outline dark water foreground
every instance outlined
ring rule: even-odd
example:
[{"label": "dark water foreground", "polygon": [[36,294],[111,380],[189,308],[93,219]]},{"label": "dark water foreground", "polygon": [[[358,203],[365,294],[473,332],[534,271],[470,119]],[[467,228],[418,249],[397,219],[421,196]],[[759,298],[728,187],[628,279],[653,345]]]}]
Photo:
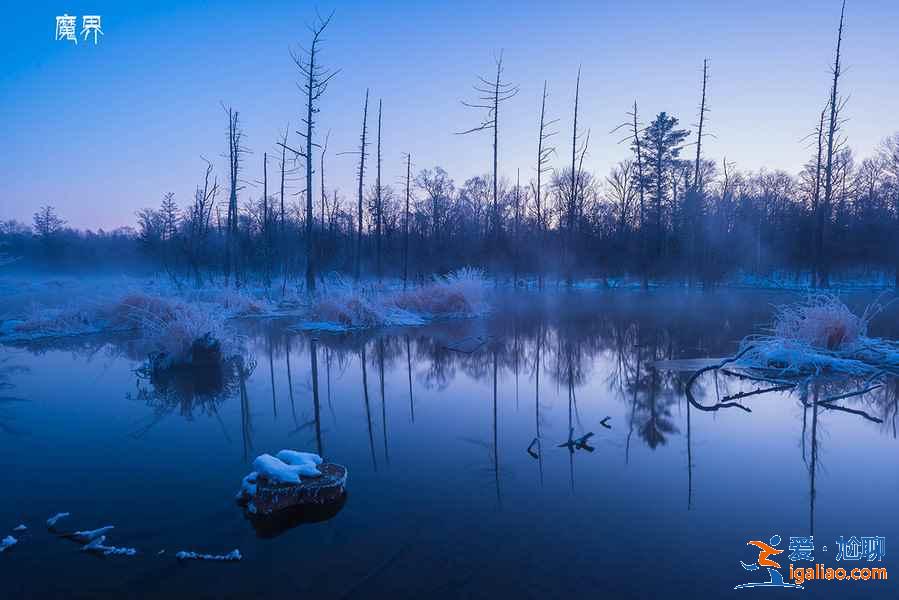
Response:
[{"label": "dark water foreground", "polygon": [[[622,293],[531,297],[501,303],[492,318],[422,328],[339,336],[292,333],[279,322],[244,323],[254,358],[220,378],[149,379],[134,372],[141,364],[125,340],[82,339],[0,351],[4,387],[0,395],[0,538],[21,522],[30,527],[0,559],[0,597],[329,597],[651,597],[693,591],[710,596],[898,597],[899,591],[899,456],[896,383],[847,403],[884,423],[847,413],[804,406],[795,395],[773,394],[747,399],[753,413],[730,409],[708,414],[689,407],[682,390],[689,374],[657,371],[654,360],[731,355],[739,339],[770,319],[771,305],[796,296],[755,294]],[[341,507],[262,523],[247,521],[232,499],[254,456],[284,448],[312,450],[349,467],[348,496]],[[876,566],[897,570],[888,581],[810,581],[804,590],[732,590],[737,584],[768,579],[764,569],[745,571],[758,557],[749,540],[769,541],[774,534],[782,536],[781,572],[788,577],[789,537],[815,535],[815,562],[834,568]],[[137,557],[99,558],[47,533],[44,520],[62,510],[73,514],[59,525],[82,530],[115,524],[107,542],[140,550]],[[884,537],[887,545],[883,562],[835,561],[839,538]],[[238,547],[245,558],[241,563],[179,563],[173,556],[179,549],[223,554]],[[875,322],[875,333],[896,336],[897,310]],[[704,401],[715,399],[716,381],[710,376],[700,383]],[[753,387],[719,379],[719,395]],[[594,432],[579,449],[564,442]]]}]

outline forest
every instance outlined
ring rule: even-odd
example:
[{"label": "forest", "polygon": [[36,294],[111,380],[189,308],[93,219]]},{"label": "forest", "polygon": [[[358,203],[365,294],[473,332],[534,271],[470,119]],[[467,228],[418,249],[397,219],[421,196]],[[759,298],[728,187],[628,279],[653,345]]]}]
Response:
[{"label": "forest", "polygon": [[[841,17],[828,85],[819,112],[809,116],[809,136],[796,142],[807,148],[809,159],[799,174],[773,170],[744,171],[724,156],[720,160],[702,153],[714,119],[706,100],[715,93],[709,82],[710,61],[705,60],[697,87],[697,114],[679,117],[665,112],[644,116],[637,101],[622,110],[622,126],[602,137],[578,119],[580,70],[574,77],[573,129],[565,132],[547,108],[547,86],[544,81],[542,108],[531,124],[500,121],[504,106],[517,95],[518,87],[508,81],[500,51],[492,73],[476,79],[473,100],[461,100],[481,122],[459,134],[472,134],[471,143],[491,143],[493,161],[484,174],[451,174],[439,166],[413,169],[413,162],[427,164],[427,157],[406,156],[404,174],[382,172],[382,101],[375,107],[367,89],[361,107],[355,190],[349,194],[328,183],[328,163],[335,153],[319,130],[319,101],[340,71],[324,65],[326,50],[322,37],[334,14],[311,25],[306,50],[290,54],[298,75],[302,129],[293,133],[287,128],[268,150],[251,152],[244,144],[240,110],[223,104],[224,147],[209,147],[228,160],[228,173],[216,173],[213,162],[202,157],[192,200],[164,193],[159,205],[138,211],[134,225],[109,231],[73,230],[49,202],[36,213],[31,224],[5,220],[0,226],[0,256],[7,269],[131,268],[163,272],[175,281],[243,283],[251,280],[270,288],[294,282],[310,291],[325,273],[418,281],[465,266],[542,285],[545,279],[570,283],[583,278],[684,282],[690,285],[716,285],[738,275],[792,277],[826,288],[832,278],[872,278],[899,283],[899,132],[887,133],[873,156],[856,157],[843,131],[848,97],[840,87],[843,22]],[[501,168],[502,129],[533,128],[533,164],[512,174]],[[600,152],[621,157],[609,173],[593,173],[583,168],[585,155]],[[693,129],[682,123],[696,117]]]}]

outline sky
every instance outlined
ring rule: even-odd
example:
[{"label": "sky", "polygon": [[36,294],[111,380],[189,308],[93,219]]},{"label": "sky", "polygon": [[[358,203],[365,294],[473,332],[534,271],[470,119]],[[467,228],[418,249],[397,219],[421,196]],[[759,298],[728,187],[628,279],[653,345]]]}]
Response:
[{"label": "sky", "polygon": [[[480,123],[482,114],[459,103],[473,98],[472,85],[495,69],[494,56],[503,51],[506,80],[520,85],[520,93],[500,108],[500,173],[509,180],[533,178],[541,91],[545,80],[549,91],[547,115],[559,119],[555,165],[562,168],[570,142],[575,76],[582,69],[579,123],[592,132],[585,167],[601,176],[630,152],[612,132],[637,100],[642,122],[665,110],[690,129],[697,119],[703,58],[710,59],[707,130],[715,136],[703,140],[703,155],[747,170],[782,169],[796,173],[812,152],[805,140],[827,99],[840,6],[838,0],[791,1],[494,2],[381,2],[227,1],[209,2],[40,0],[8,4],[4,14],[4,49],[0,58],[0,111],[6,140],[0,147],[0,218],[28,222],[39,207],[52,204],[71,226],[94,229],[133,225],[137,209],[158,205],[166,191],[186,206],[205,173],[201,155],[214,161],[221,184],[227,178],[227,122],[222,103],[240,110],[247,148],[245,179],[262,180],[263,152],[277,153],[276,140],[288,125],[295,145],[303,102],[289,50],[309,41],[307,25],[318,11],[335,13],[320,54],[324,65],[340,70],[320,103],[319,136],[330,131],[325,184],[352,200],[358,156],[345,153],[357,149],[365,89],[370,88],[372,108],[383,100],[383,182],[398,185],[405,171],[403,153],[411,152],[414,170],[442,165],[460,186],[466,178],[491,171],[491,135],[455,135]],[[894,0],[849,0],[845,25],[843,89],[848,97],[845,132],[858,157],[871,155],[882,138],[899,129],[899,43],[899,3]],[[54,40],[57,15],[77,16],[100,15],[103,34],[98,42]],[[243,190],[240,202],[262,195],[261,187]],[[269,178],[275,177],[276,163],[270,162]]]}]

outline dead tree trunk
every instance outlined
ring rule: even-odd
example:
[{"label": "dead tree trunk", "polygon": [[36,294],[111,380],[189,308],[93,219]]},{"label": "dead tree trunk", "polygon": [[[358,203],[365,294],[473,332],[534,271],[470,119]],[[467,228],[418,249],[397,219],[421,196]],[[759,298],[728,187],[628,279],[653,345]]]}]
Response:
[{"label": "dead tree trunk", "polygon": [[[705,120],[706,106],[706,98],[708,67],[708,59],[704,59],[701,101],[699,114],[698,133],[696,144],[696,152],[692,185],[692,191],[687,193],[690,197],[689,226],[688,273],[692,274],[698,271],[703,271],[704,256],[699,250],[699,231],[702,225],[703,186],[701,180],[701,145]],[[694,278],[690,275],[690,285]]]},{"label": "dead tree trunk", "polygon": [[363,116],[360,149],[360,160],[358,172],[357,232],[356,241],[354,267],[354,276],[357,281],[360,279],[361,271],[362,238],[363,228],[363,191],[365,160],[366,156],[367,114],[369,95],[369,90],[366,88]]},{"label": "dead tree trunk", "polygon": [[306,130],[298,132],[305,146],[303,150],[293,150],[295,154],[305,158],[306,174],[305,240],[306,250],[306,265],[305,280],[307,293],[315,289],[315,246],[313,232],[314,219],[313,208],[313,147],[318,145],[313,142],[313,135],[315,122],[314,116],[318,111],[317,102],[325,92],[329,82],[339,71],[329,71],[318,63],[318,54],[322,40],[322,35],[333,17],[333,11],[326,19],[318,18],[317,22],[309,27],[312,34],[312,41],[303,58],[291,51],[292,58],[303,76],[303,90],[306,96],[305,115],[302,120]]},{"label": "dead tree trunk", "polygon": [[280,170],[280,188],[279,197],[280,205],[279,216],[278,247],[282,262],[282,295],[285,293],[287,280],[288,268],[288,254],[286,246],[285,219],[285,193],[287,140],[289,131],[289,123],[288,123],[282,140],[279,144],[281,147],[281,154],[279,166]]},{"label": "dead tree trunk", "polygon": [[484,109],[488,112],[481,124],[466,131],[457,132],[461,135],[487,130],[491,130],[493,135],[492,160],[493,158],[492,173],[493,177],[492,186],[493,238],[495,243],[499,236],[498,183],[498,136],[499,108],[501,103],[513,97],[518,93],[519,89],[516,85],[502,81],[503,63],[502,51],[501,51],[496,63],[495,78],[491,81],[479,76],[479,83],[473,86],[474,90],[482,95],[478,97],[476,102],[471,103],[462,101],[463,105],[472,108]]},{"label": "dead tree trunk", "polygon": [[406,290],[408,277],[409,232],[410,206],[411,172],[411,154],[407,154],[407,165],[405,193],[404,224],[404,239],[403,262],[403,289]]},{"label": "dead tree trunk", "polygon": [[[836,139],[840,126],[839,115],[841,108],[838,93],[838,87],[840,72],[840,57],[845,7],[845,0],[843,1],[841,12],[833,71],[833,76],[829,104],[830,109],[827,142],[827,149],[825,173],[825,186],[824,209],[826,218],[829,222],[833,193],[833,162],[837,144]],[[829,262],[825,254],[822,254],[822,272],[819,277],[819,287],[829,287]]]},{"label": "dead tree trunk", "polygon": [[379,98],[377,139],[376,178],[376,213],[375,217],[376,253],[376,271],[379,282],[382,277],[382,200],[381,167],[382,162],[381,143],[382,109],[382,102]]},{"label": "dead tree trunk", "polygon": [[[542,175],[550,171],[549,160],[555,152],[555,147],[548,145],[548,139],[559,132],[547,130],[553,125],[558,123],[558,119],[546,121],[546,112],[547,84],[545,80],[541,102],[540,124],[538,137],[536,185],[534,190],[535,200],[535,209],[539,242],[541,246],[545,246],[546,241],[545,237],[546,219],[542,204]],[[543,265],[542,260],[536,266],[538,270],[538,287],[543,288]]]},{"label": "dead tree trunk", "polygon": [[245,151],[241,144],[242,133],[239,123],[239,113],[230,107],[225,109],[229,120],[228,138],[229,146],[229,180],[230,188],[227,221],[226,246],[225,283],[228,286],[230,277],[233,273],[235,285],[239,286],[239,278],[237,249],[238,233],[238,209],[237,198],[239,190],[240,155]]},{"label": "dead tree trunk", "polygon": [[822,273],[823,247],[824,212],[821,205],[820,195],[824,129],[824,123],[827,110],[825,106],[821,113],[819,123],[817,130],[817,150],[815,172],[815,178],[812,201],[812,212],[816,223],[815,228],[815,243],[814,266],[812,277],[812,285],[816,287],[820,284],[820,278]]}]

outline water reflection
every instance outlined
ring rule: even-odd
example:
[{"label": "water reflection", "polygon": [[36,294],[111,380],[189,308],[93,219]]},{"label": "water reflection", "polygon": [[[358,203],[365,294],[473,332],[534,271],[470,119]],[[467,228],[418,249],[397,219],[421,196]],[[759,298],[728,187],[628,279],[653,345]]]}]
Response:
[{"label": "water reflection", "polygon": [[348,494],[344,493],[337,501],[324,504],[315,504],[293,507],[265,516],[254,515],[244,510],[244,516],[251,524],[257,537],[263,539],[273,539],[299,526],[324,522],[334,518],[343,508],[346,503]]},{"label": "water reflection", "polygon": [[[484,322],[456,322],[422,329],[313,336],[291,331],[289,324],[270,322],[253,324],[250,335],[267,356],[273,420],[278,418],[276,368],[286,373],[293,436],[309,430],[310,440],[319,453],[325,453],[323,406],[326,402],[332,422],[336,423],[332,387],[334,379],[343,380],[349,369],[357,371],[367,436],[366,442],[373,471],[391,464],[391,413],[387,373],[402,372],[408,396],[408,424],[416,424],[415,382],[429,392],[446,390],[459,377],[489,383],[491,408],[488,439],[466,438],[485,448],[498,502],[501,498],[500,385],[507,375],[513,383],[516,411],[520,408],[520,379],[523,373],[533,382],[533,434],[525,452],[536,462],[538,480],[543,483],[546,443],[568,449],[569,488],[575,490],[576,454],[595,450],[597,423],[583,423],[580,407],[582,389],[602,380],[609,395],[625,408],[624,462],[629,464],[634,437],[652,452],[667,445],[674,436],[684,435],[686,447],[687,508],[693,506],[694,409],[716,404],[744,402],[761,393],[786,391],[786,386],[759,387],[759,380],[724,369],[705,376],[691,391],[697,402],[686,402],[685,391],[691,372],[658,368],[659,361],[732,353],[738,336],[729,331],[750,332],[751,326],[734,324],[731,317],[725,327],[708,327],[701,314],[690,313],[689,318],[666,320],[621,303],[609,310],[561,316],[544,311],[511,311]],[[244,457],[253,458],[253,428],[246,380],[252,376],[255,364],[251,361],[224,377],[166,378],[139,376],[136,397],[154,409],[155,418],[174,412],[191,420],[195,412],[219,418],[218,407],[230,396],[240,396]],[[827,399],[811,403],[817,408],[812,412],[803,387],[790,396],[801,407],[806,428],[814,434],[818,410],[845,412],[886,424],[893,437],[897,435],[897,384],[894,378],[886,378],[877,386],[844,391],[858,382],[816,381],[815,393],[827,389]],[[546,440],[546,422],[541,396],[547,377],[565,403],[565,433]],[[306,376],[311,415],[296,406],[296,353],[307,354],[308,361],[300,366],[301,379]],[[808,456],[803,433],[803,460],[814,463],[814,456]],[[847,401],[842,405],[834,404],[834,397]],[[811,439],[808,444],[814,449],[818,441]]]},{"label": "water reflection", "polygon": [[16,386],[9,380],[16,375],[27,372],[27,367],[13,363],[10,357],[5,357],[0,360],[0,397],[0,433],[12,436],[19,436],[25,433],[14,424],[16,407],[26,403],[27,399],[12,395],[8,391]]},{"label": "water reflection", "polygon": [[[659,367],[659,361],[733,356],[739,340],[769,320],[771,301],[754,299],[729,307],[696,295],[680,302],[631,296],[617,303],[597,295],[573,299],[582,309],[509,304],[485,320],[448,322],[422,328],[312,335],[291,330],[291,322],[263,321],[240,323],[261,368],[249,357],[214,386],[198,378],[168,379],[132,372],[145,358],[130,354],[127,339],[41,348],[32,368],[51,360],[56,373],[99,374],[98,357],[115,357],[106,379],[96,378],[99,400],[83,393],[77,399],[92,407],[88,421],[27,373],[12,374],[16,397],[43,399],[15,406],[16,422],[60,442],[67,468],[110,497],[109,506],[126,506],[143,478],[176,483],[153,491],[169,505],[176,500],[202,535],[219,535],[213,546],[231,547],[233,532],[249,529],[238,513],[216,533],[208,533],[214,505],[230,495],[255,455],[287,447],[314,450],[349,467],[351,501],[331,515],[328,527],[301,527],[315,520],[307,511],[287,512],[274,521],[251,521],[259,538],[279,537],[278,552],[262,551],[245,539],[248,581],[267,568],[286,575],[295,568],[286,557],[301,556],[323,573],[333,561],[360,577],[412,540],[424,558],[419,576],[405,564],[379,575],[399,589],[426,592],[451,569],[466,573],[478,590],[496,591],[488,580],[523,580],[534,589],[568,567],[589,573],[592,557],[603,555],[613,595],[634,596],[633,582],[611,575],[634,567],[605,553],[608,538],[616,536],[631,559],[650,547],[666,582],[712,581],[708,589],[731,589],[740,573],[720,574],[675,560],[669,550],[674,539],[692,556],[711,556],[722,548],[737,548],[767,527],[829,539],[836,526],[858,527],[864,533],[897,535],[892,520],[882,518],[898,499],[889,477],[896,469],[897,383],[893,377],[870,382],[816,380],[771,393],[755,393],[771,384],[721,371],[701,374],[690,393],[704,407],[737,401],[752,409],[701,410],[687,399],[686,386],[693,372]],[[95,435],[119,455],[145,465],[140,473],[118,472],[115,486],[102,487],[107,474],[79,466],[98,464],[87,437]],[[121,428],[143,415],[154,435],[121,441]],[[29,447],[14,459],[44,467],[42,449]],[[885,482],[871,495],[857,494],[858,486],[881,477]],[[21,447],[0,430],[4,451]],[[156,510],[149,496],[134,513]],[[504,573],[505,566],[524,562],[529,568]],[[151,515],[161,528],[171,527],[163,516]],[[132,517],[124,511],[114,517],[124,524]],[[661,591],[649,581],[645,596]],[[27,494],[12,493],[21,506]],[[865,393],[827,401],[862,389]]]}]

